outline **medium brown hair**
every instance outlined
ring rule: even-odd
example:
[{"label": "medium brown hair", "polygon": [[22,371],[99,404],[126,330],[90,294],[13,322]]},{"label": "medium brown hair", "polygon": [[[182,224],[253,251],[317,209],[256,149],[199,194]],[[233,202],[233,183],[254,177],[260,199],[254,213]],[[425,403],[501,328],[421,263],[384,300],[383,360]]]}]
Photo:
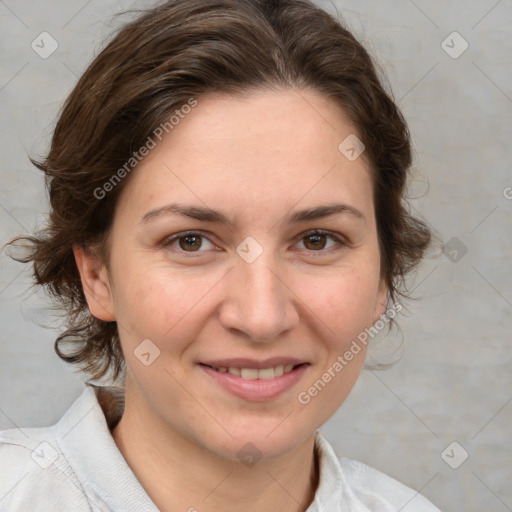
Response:
[{"label": "medium brown hair", "polygon": [[[190,100],[214,91],[230,94],[242,94],[251,90],[312,89],[334,100],[349,118],[366,148],[365,155],[371,167],[381,264],[381,275],[388,287],[391,302],[398,295],[407,298],[404,278],[420,261],[433,236],[425,223],[409,213],[404,196],[406,178],[412,163],[410,137],[407,126],[390,93],[386,92],[378,76],[374,62],[366,50],[340,21],[307,0],[260,1],[256,0],[170,0],[148,10],[138,11],[138,18],[124,26],[88,67],[65,102],[54,131],[50,149],[45,159],[32,162],[45,173],[51,208],[47,227],[34,235],[17,238],[30,242],[31,253],[21,261],[32,262],[35,282],[47,289],[67,316],[67,329],[55,340],[55,350],[63,360],[77,364],[95,380],[112,371],[113,381],[125,371],[116,323],[101,321],[90,315],[72,250],[74,244],[99,250],[107,262],[106,242],[118,198],[130,176],[120,180],[100,200],[97,193],[147,140],[157,127],[168,121],[170,115]],[[71,350],[66,353],[64,345],[69,343]]]}]

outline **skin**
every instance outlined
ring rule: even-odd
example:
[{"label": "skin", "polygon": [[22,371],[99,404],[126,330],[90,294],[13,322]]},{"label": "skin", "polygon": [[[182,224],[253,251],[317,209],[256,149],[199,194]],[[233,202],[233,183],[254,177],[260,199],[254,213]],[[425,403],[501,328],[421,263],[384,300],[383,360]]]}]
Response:
[{"label": "skin", "polygon": [[[116,444],[150,497],[161,510],[236,511],[302,511],[312,502],[319,478],[314,455],[314,433],[338,409],[354,386],[367,353],[364,347],[306,406],[297,400],[350,346],[353,340],[385,312],[388,292],[379,274],[380,262],[370,171],[364,155],[351,162],[337,149],[341,141],[356,131],[333,101],[311,90],[246,93],[240,97],[212,94],[198,98],[198,105],[171,131],[130,176],[119,200],[109,238],[110,260],[106,266],[93,252],[75,247],[75,255],[91,313],[104,321],[117,321],[127,366],[125,413],[112,433]],[[219,387],[197,362],[228,357],[262,359],[275,356],[297,357],[310,363],[300,380],[290,390],[265,402],[244,400]],[[146,222],[141,220],[147,212],[171,203],[213,208],[236,220],[236,227],[174,215],[156,215]],[[336,203],[346,203],[363,213],[364,220],[344,212],[295,224],[288,221],[295,211]],[[147,367],[134,355],[135,348],[147,338],[160,349],[160,355]],[[236,253],[237,246],[250,235],[264,251],[250,264]],[[169,242],[169,237],[190,230],[204,232],[200,247],[188,252],[184,239]],[[237,452],[250,441],[263,457],[250,468],[238,461]],[[320,249],[304,233],[318,229],[328,230],[344,244],[329,236],[320,237]]]}]

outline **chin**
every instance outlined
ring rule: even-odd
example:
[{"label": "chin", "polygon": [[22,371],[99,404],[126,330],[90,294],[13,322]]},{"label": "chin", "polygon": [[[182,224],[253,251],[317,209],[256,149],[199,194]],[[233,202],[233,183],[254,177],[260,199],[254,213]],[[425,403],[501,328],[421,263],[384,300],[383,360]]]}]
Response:
[{"label": "chin", "polygon": [[207,448],[221,457],[234,461],[240,461],[250,465],[254,463],[253,461],[279,458],[294,450],[298,446],[314,434],[314,430],[306,432],[290,431],[290,427],[278,426],[280,422],[272,422],[272,426],[269,428],[268,424],[262,425],[253,425],[249,428],[241,427],[235,430],[228,430],[234,436],[232,437],[227,434],[222,436],[222,439],[209,439]]}]

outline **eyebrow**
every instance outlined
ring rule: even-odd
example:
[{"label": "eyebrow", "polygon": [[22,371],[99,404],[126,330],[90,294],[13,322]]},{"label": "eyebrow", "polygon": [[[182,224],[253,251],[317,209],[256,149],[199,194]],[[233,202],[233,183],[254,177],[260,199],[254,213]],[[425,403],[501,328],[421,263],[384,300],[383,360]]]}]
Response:
[{"label": "eyebrow", "polygon": [[[237,226],[237,221],[222,212],[207,207],[195,206],[187,206],[174,203],[153,209],[145,213],[141,219],[142,223],[146,223],[153,219],[164,216],[177,215],[186,217],[201,221],[215,223],[223,224],[232,229]],[[298,211],[289,216],[289,222],[293,224],[323,218],[337,214],[346,214],[363,221],[366,225],[366,218],[362,212],[350,205],[342,203],[333,203],[335,204],[324,205]]]}]

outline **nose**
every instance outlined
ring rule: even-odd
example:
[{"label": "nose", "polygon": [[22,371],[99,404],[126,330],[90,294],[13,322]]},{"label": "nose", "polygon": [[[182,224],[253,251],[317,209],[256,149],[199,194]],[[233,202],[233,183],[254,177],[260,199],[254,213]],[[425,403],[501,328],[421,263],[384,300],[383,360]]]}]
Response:
[{"label": "nose", "polygon": [[271,258],[265,257],[263,253],[256,261],[249,263],[239,258],[224,285],[225,294],[219,312],[219,321],[225,329],[243,333],[252,340],[258,342],[272,341],[298,324],[299,316],[294,299],[295,295],[286,282],[284,273],[272,262]]}]

